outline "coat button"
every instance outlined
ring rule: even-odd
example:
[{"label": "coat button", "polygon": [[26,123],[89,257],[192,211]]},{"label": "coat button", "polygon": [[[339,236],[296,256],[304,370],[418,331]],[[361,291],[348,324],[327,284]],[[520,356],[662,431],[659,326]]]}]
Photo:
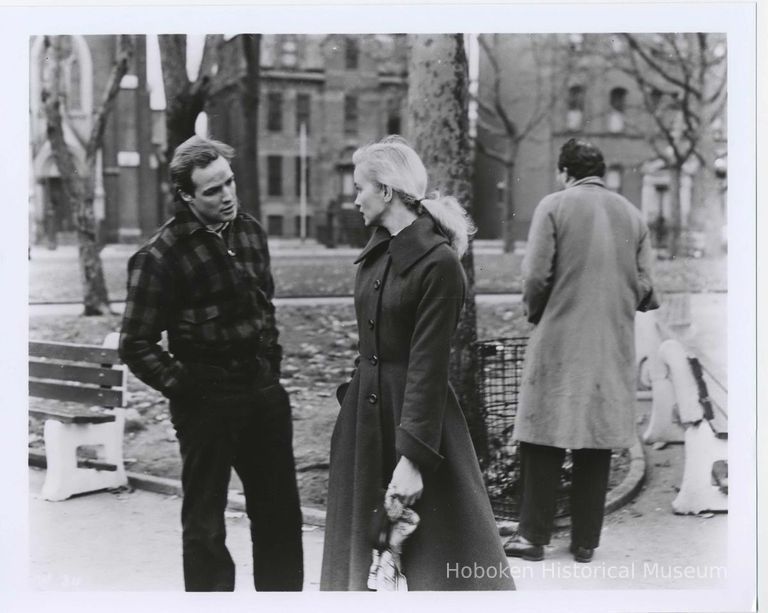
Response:
[{"label": "coat button", "polygon": [[375,366],[376,365],[378,361],[378,358],[375,354],[370,357],[370,363]]},{"label": "coat button", "polygon": [[378,279],[377,278],[374,282],[374,289],[378,290],[379,289],[381,285],[381,281]]},{"label": "coat button", "polygon": [[375,325],[375,321],[373,319],[369,319],[367,323],[368,323],[369,330],[370,329],[374,329]]},{"label": "coat button", "polygon": [[371,393],[368,397],[368,400],[370,404],[374,404],[377,402],[378,398],[376,394],[375,393]]}]

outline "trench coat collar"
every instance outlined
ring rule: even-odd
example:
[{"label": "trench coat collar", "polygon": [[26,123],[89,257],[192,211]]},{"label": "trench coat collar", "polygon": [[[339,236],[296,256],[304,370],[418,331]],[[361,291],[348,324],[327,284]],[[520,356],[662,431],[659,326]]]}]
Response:
[{"label": "trench coat collar", "polygon": [[606,187],[604,182],[602,178],[595,176],[588,176],[590,177],[585,177],[576,181],[567,187],[566,189],[568,189],[579,186],[588,185],[595,185],[601,187]]},{"label": "trench coat collar", "polygon": [[438,231],[432,218],[427,214],[422,214],[412,224],[402,230],[393,238],[385,228],[378,227],[365,248],[355,261],[356,265],[383,245],[388,243],[393,268],[398,274],[402,275],[437,246],[450,241]]}]

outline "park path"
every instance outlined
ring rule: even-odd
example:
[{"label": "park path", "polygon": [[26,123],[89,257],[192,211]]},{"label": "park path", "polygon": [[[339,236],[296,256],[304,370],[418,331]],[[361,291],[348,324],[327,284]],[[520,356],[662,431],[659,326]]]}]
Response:
[{"label": "park path", "polygon": [[[30,581],[32,590],[95,591],[127,591],[182,590],[181,557],[180,498],[140,490],[116,493],[104,492],[81,496],[60,502],[48,502],[39,497],[45,471],[29,468]],[[670,445],[663,449],[646,448],[648,465],[645,485],[634,501],[606,517],[601,545],[591,565],[575,564],[568,553],[568,533],[561,531],[554,538],[544,562],[534,563],[510,558],[510,569],[520,590],[661,589],[715,588],[723,584],[727,555],[727,515],[675,516],[670,506],[682,474],[682,445]],[[237,591],[252,591],[248,520],[241,512],[227,512],[227,541],[236,563]],[[305,525],[305,591],[318,591],[324,529]],[[676,577],[675,573],[687,573],[690,577]]]}]

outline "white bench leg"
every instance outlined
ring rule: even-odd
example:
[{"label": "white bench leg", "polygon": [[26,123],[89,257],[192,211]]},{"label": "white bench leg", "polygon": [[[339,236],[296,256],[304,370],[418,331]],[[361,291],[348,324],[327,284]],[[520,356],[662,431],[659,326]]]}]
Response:
[{"label": "white bench leg", "polygon": [[707,422],[701,422],[685,429],[685,462],[683,479],[680,490],[672,505],[675,513],[684,514],[694,514],[704,511],[727,511],[728,496],[719,490],[718,486],[712,484],[711,472],[713,463],[717,460],[727,460],[727,441],[716,437]]},{"label": "white bench leg", "polygon": [[67,424],[54,420],[45,420],[44,429],[44,436],[47,468],[45,481],[41,493],[44,499],[55,501],[65,499],[73,494],[72,485],[73,477],[77,468],[76,450],[78,445],[77,438],[72,430],[73,424]]},{"label": "white bench leg", "polygon": [[666,377],[651,377],[652,393],[652,404],[648,427],[642,436],[643,441],[647,443],[659,442],[676,443],[684,441],[684,430],[680,424],[677,409],[676,397],[673,383],[671,379]]},{"label": "white bench leg", "polygon": [[[59,422],[55,420],[46,420],[44,432],[47,463],[46,479],[41,493],[43,498],[52,501],[64,500],[75,494],[122,486],[128,484],[123,462],[123,417],[122,412],[114,422],[99,424],[72,424]],[[85,445],[104,445],[105,460],[118,466],[116,471],[107,471],[90,468],[78,468],[76,452],[78,447]]]},{"label": "white bench leg", "polygon": [[115,422],[103,425],[112,426],[104,440],[104,447],[105,461],[116,465],[117,470],[112,473],[115,484],[108,487],[118,487],[127,485],[128,481],[124,465],[123,453],[124,435],[125,409],[120,408],[116,408],[112,410],[115,417]]}]

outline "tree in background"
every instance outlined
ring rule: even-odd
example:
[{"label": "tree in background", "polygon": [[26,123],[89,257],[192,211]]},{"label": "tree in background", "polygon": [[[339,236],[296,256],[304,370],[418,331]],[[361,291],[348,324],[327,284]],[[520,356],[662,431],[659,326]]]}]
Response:
[{"label": "tree in background", "polygon": [[[490,139],[477,138],[476,143],[479,152],[501,164],[504,169],[504,203],[502,221],[503,248],[506,253],[514,250],[514,237],[513,230],[516,213],[514,194],[516,160],[521,144],[528,139],[532,139],[535,131],[551,114],[557,101],[556,92],[565,91],[567,78],[570,72],[570,55],[561,51],[555,35],[526,35],[525,53],[534,66],[532,82],[520,82],[517,75],[514,83],[509,83],[505,75],[502,56],[504,39],[516,35],[483,34],[478,36],[479,47],[491,70],[490,87],[478,93],[478,128],[491,137]],[[517,102],[525,99],[530,100],[524,115],[516,116],[514,108]]]},{"label": "tree in background", "polygon": [[[462,34],[410,35],[408,103],[409,125],[414,146],[425,162],[433,184],[456,198],[471,212],[472,188],[470,177],[471,152],[468,125],[468,67]],[[474,264],[471,242],[462,262],[468,281],[466,303],[453,341],[450,364],[450,378],[465,414],[479,460],[483,465],[488,453],[486,431],[478,397],[476,376],[477,364],[473,345],[477,339]]]},{"label": "tree in background", "polygon": [[245,129],[245,137],[241,153],[244,163],[248,168],[248,172],[242,173],[239,179],[244,188],[243,195],[247,200],[246,206],[249,213],[260,220],[260,199],[258,153],[258,117],[260,97],[260,76],[261,34],[243,34],[238,37],[245,65],[245,72],[239,83],[240,88],[241,110],[243,114]]},{"label": "tree in background", "polygon": [[166,101],[165,116],[166,138],[166,149],[156,151],[158,162],[158,173],[161,183],[161,193],[165,195],[166,201],[164,207],[167,213],[171,214],[173,201],[168,175],[168,165],[177,146],[194,135],[197,118],[204,109],[206,103],[211,80],[206,61],[209,50],[209,37],[206,36],[203,59],[195,81],[190,80],[187,71],[187,34],[158,35],[163,87]]},{"label": "tree in background", "polygon": [[715,136],[720,132],[720,139],[724,136],[723,119],[727,98],[726,47],[723,35],[702,33],[678,33],[674,34],[623,34],[618,38],[625,44],[609,46],[608,57],[612,65],[632,78],[642,95],[642,108],[651,120],[653,128],[647,135],[647,140],[670,174],[671,219],[669,226],[669,253],[673,258],[680,252],[682,224],[680,196],[680,180],[685,168],[694,167],[694,200],[690,221],[706,229],[708,254],[719,255],[723,220],[716,160],[720,157]]},{"label": "tree in background", "polygon": [[84,316],[99,315],[111,312],[100,253],[102,247],[97,240],[94,206],[96,156],[103,143],[103,137],[108,117],[112,111],[122,78],[127,72],[133,53],[133,41],[130,35],[121,35],[118,55],[107,82],[101,103],[95,114],[90,134],[85,149],[86,176],[81,176],[73,155],[64,140],[61,85],[60,42],[58,36],[46,36],[44,40],[46,55],[51,61],[51,79],[42,90],[42,101],[45,109],[47,138],[51,144],[51,150],[62,180],[63,197],[69,202],[70,210],[75,211],[75,223],[77,232],[79,263],[83,285]]},{"label": "tree in background", "polygon": [[173,35],[158,35],[163,83],[166,100],[165,118],[166,122],[166,157],[169,161],[176,147],[194,134],[197,117],[204,109],[207,99],[211,78],[206,68],[206,56],[209,52],[209,37],[207,37],[203,55],[203,61],[195,81],[190,80],[187,71],[187,34],[175,34]]},{"label": "tree in background", "polygon": [[[236,107],[242,129],[237,133],[218,134],[212,129],[212,137],[225,140],[236,149],[237,155],[233,163],[240,189],[239,193],[249,213],[260,218],[258,158],[258,125],[261,34],[243,34],[228,38],[218,35],[206,35],[200,68],[194,81],[190,80],[187,71],[187,35],[158,35],[166,100],[166,124],[167,146],[161,161],[160,176],[167,182],[167,166],[176,147],[194,134],[196,121],[201,112],[208,111],[216,90],[236,85]],[[212,126],[216,118],[212,117]],[[234,82],[229,81],[234,76]]]}]

